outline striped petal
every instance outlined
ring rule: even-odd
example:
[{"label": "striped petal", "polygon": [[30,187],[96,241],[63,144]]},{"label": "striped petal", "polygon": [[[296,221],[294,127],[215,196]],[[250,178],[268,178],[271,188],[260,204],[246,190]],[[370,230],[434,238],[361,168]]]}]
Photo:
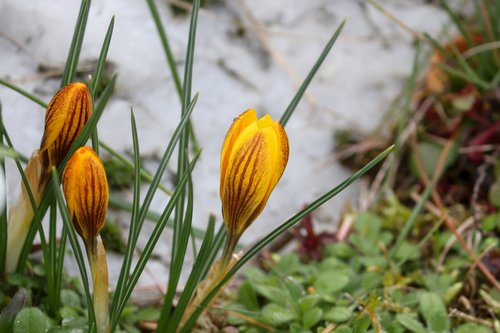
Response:
[{"label": "striped petal", "polygon": [[76,138],[80,133],[90,117],[92,110],[92,102],[90,94],[87,87],[84,83],[71,83],[58,91],[49,104],[46,111],[45,120],[45,128],[40,147],[40,154],[43,166],[46,168],[53,166],[58,166],[62,161]]}]

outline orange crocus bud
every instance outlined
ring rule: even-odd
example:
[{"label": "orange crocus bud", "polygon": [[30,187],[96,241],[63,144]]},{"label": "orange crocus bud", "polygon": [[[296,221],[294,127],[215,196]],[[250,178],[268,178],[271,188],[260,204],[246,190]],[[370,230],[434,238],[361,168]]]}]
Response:
[{"label": "orange crocus bud", "polygon": [[226,136],[222,149],[220,167],[221,167],[220,194],[224,221],[227,228],[229,237],[237,240],[248,226],[260,215],[270,195],[283,173],[288,160],[289,152],[289,147],[287,135],[280,123],[272,120],[270,116],[266,115],[259,120],[254,109],[249,109],[235,119]]},{"label": "orange crocus bud", "polygon": [[92,113],[92,100],[86,84],[82,83],[71,83],[60,89],[52,99],[47,108],[45,116],[45,130],[41,142],[39,152],[43,165],[46,170],[53,166],[59,166],[76,138],[80,133]]},{"label": "orange crocus bud", "polygon": [[69,160],[65,168],[62,179],[63,190],[71,218],[76,231],[83,239],[86,243],[94,241],[104,224],[108,205],[108,186],[105,171],[102,163],[99,157],[91,148],[84,146],[75,151]]}]

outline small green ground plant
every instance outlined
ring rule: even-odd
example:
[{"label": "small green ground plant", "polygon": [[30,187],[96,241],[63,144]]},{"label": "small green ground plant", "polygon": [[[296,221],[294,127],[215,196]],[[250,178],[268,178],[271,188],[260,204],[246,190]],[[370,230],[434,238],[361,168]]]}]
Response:
[{"label": "small green ground plant", "polygon": [[[343,241],[335,240],[335,234],[326,242],[317,242],[322,238],[312,233],[298,243],[302,251],[273,255],[264,262],[262,268],[252,267],[243,271],[244,280],[227,303],[220,306],[228,315],[227,322],[238,327],[241,332],[390,332],[409,332],[420,333],[429,332],[492,333],[498,331],[500,323],[497,318],[500,312],[500,292],[489,285],[479,272],[470,270],[468,254],[456,243],[450,244],[451,232],[436,232],[443,224],[430,213],[420,214],[410,236],[403,240],[396,251],[391,251],[401,229],[400,221],[407,220],[411,213],[411,209],[403,205],[394,197],[378,204],[369,212],[350,214],[344,221],[352,224],[349,236]],[[498,240],[491,234],[480,241],[475,249],[480,252],[495,246]],[[481,221],[486,230],[491,230],[491,215]],[[309,259],[319,248],[322,254],[320,260],[314,262]],[[446,260],[441,263],[443,251],[447,252]]]}]

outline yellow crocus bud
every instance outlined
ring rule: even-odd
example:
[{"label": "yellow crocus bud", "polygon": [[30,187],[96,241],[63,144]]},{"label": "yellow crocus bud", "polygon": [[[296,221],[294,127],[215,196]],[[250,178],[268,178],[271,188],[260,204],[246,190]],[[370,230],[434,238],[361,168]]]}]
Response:
[{"label": "yellow crocus bud", "polygon": [[82,130],[87,121],[90,117],[92,112],[92,100],[86,84],[77,82],[69,84],[59,90],[50,102],[46,110],[45,119],[45,130],[41,142],[39,152],[44,168],[48,169],[52,166],[59,166],[75,140]]},{"label": "yellow crocus bud", "polygon": [[239,238],[243,232],[261,213],[270,195],[283,173],[288,160],[289,152],[289,147],[287,135],[280,123],[272,120],[268,114],[258,120],[255,109],[249,109],[235,119],[226,136],[222,149],[220,165],[221,169],[220,192],[223,216],[230,238]]},{"label": "yellow crocus bud", "polygon": [[82,237],[85,242],[93,241],[98,235],[104,224],[108,205],[108,186],[105,171],[102,163],[100,159],[97,155],[90,147],[84,146],[75,151],[69,160],[65,168],[62,179],[63,190],[72,221],[76,231]]},{"label": "yellow crocus bud", "polygon": [[[227,234],[222,256],[212,267],[208,276],[198,284],[195,297],[189,303],[181,320],[181,327],[194,311],[234,265],[238,261],[238,257],[232,254],[241,235],[246,229],[261,213],[272,191],[281,177],[288,161],[289,151],[288,137],[280,123],[274,120],[267,114],[259,120],[254,109],[249,109],[234,120],[225,138],[222,150],[220,164],[221,171],[220,186],[220,195],[222,203],[222,211]],[[217,292],[218,296],[222,288]],[[212,299],[213,302],[217,296]]]},{"label": "yellow crocus bud", "polygon": [[[221,259],[217,260],[211,269],[207,277],[198,284],[195,296],[191,300],[186,309],[180,322],[182,326],[206,297],[220,282],[239,259],[232,253],[241,235],[246,229],[261,213],[272,191],[281,177],[288,161],[289,151],[288,137],[280,123],[274,120],[267,114],[259,120],[254,109],[249,109],[234,120],[225,138],[222,149],[220,164],[221,171],[220,186],[220,195],[222,203],[222,210],[224,222],[226,226],[227,236]],[[221,291],[223,286],[212,300],[212,303]]]}]

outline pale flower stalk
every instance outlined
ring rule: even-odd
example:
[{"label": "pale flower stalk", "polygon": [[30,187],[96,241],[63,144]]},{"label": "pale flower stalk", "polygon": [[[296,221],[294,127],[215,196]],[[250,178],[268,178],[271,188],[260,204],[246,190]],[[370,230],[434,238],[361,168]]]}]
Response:
[{"label": "pale flower stalk", "polygon": [[110,331],[109,322],[109,295],[108,290],[109,284],[107,260],[105,250],[100,236],[97,236],[93,244],[85,244],[92,276],[93,286],[93,302],[96,319],[98,333],[106,333]]}]

